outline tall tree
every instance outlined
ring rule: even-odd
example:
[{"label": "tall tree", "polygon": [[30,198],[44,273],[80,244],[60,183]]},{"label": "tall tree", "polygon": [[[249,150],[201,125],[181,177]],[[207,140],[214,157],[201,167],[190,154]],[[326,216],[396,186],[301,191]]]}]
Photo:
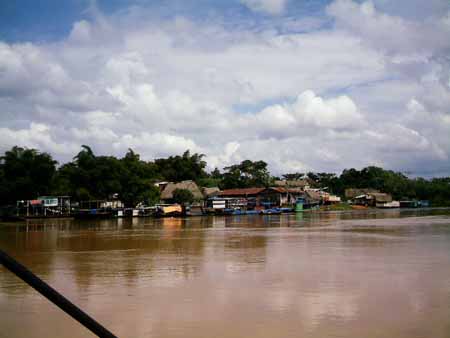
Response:
[{"label": "tall tree", "polygon": [[16,146],[10,150],[5,152],[4,156],[0,157],[0,179],[1,191],[0,200],[1,204],[10,204],[14,203],[18,200],[25,199],[32,199],[38,197],[38,195],[47,195],[50,191],[51,183],[56,171],[56,166],[57,162],[47,153],[42,153],[35,149],[29,149]]},{"label": "tall tree", "polygon": [[159,189],[153,184],[155,179],[157,176],[154,165],[140,160],[140,156],[131,149],[129,149],[125,156],[120,160],[121,162],[123,173],[121,177],[121,188],[118,192],[120,197],[125,204],[125,205],[133,207],[139,203],[143,203],[149,205],[158,202],[159,198]]},{"label": "tall tree", "polygon": [[189,149],[183,153],[183,156],[171,156],[165,159],[164,158],[156,159],[155,163],[159,171],[164,178],[169,181],[177,182],[185,180],[192,180],[196,181],[207,176],[205,169],[206,163],[203,159],[205,155],[195,153],[191,155]]},{"label": "tall tree", "polygon": [[223,175],[223,179],[221,183],[221,187],[225,188],[266,187],[270,185],[270,174],[267,168],[267,163],[263,161],[258,161],[244,160],[239,164],[230,166],[224,168],[225,172]]}]

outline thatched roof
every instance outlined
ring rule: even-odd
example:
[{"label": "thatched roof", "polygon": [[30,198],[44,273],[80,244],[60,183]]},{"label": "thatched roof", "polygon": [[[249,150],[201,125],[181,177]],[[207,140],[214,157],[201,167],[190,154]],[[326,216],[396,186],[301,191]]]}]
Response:
[{"label": "thatched roof", "polygon": [[376,202],[386,203],[388,202],[392,202],[392,197],[390,194],[384,193],[369,193],[368,195],[373,197],[374,198]]},{"label": "thatched roof", "polygon": [[193,195],[195,200],[199,200],[203,199],[203,195],[200,189],[194,181],[188,180],[189,181],[184,181],[176,183],[171,183],[173,182],[168,183],[164,189],[161,193],[161,199],[164,200],[169,200],[173,198],[173,192],[177,189],[185,189],[191,191]]},{"label": "thatched roof", "polygon": [[345,189],[345,197],[348,199],[352,199],[358,196],[373,193],[379,193],[379,190],[368,188],[347,188],[349,189]]},{"label": "thatched roof", "polygon": [[217,187],[204,187],[203,189],[202,187],[203,194],[205,197],[214,196],[218,195],[220,193],[220,189]]},{"label": "thatched roof", "polygon": [[278,187],[286,187],[295,188],[293,187],[302,188],[306,188],[304,187],[313,185],[314,182],[307,178],[308,179],[290,180],[276,180],[274,181],[274,185]]}]

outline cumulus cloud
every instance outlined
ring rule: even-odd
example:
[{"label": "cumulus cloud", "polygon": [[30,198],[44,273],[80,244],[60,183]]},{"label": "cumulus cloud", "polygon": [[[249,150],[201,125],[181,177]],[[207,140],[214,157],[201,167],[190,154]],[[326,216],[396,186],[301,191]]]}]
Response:
[{"label": "cumulus cloud", "polygon": [[307,90],[297,96],[294,102],[267,106],[259,112],[242,117],[238,121],[237,126],[243,128],[250,128],[258,135],[263,135],[269,137],[285,138],[296,134],[300,131],[305,132],[308,130],[349,130],[364,126],[365,123],[363,115],[359,112],[354,102],[347,96],[343,96],[327,99],[326,100],[318,96],[312,90]]},{"label": "cumulus cloud", "polygon": [[[120,155],[131,147],[148,159],[182,152],[188,148],[206,154],[211,167],[222,167],[248,158],[266,160],[274,172],[317,170],[338,171],[346,167],[379,164],[395,169],[419,169],[425,165],[450,170],[446,164],[450,154],[450,69],[449,52],[450,14],[442,10],[440,1],[430,1],[431,9],[418,19],[417,13],[403,13],[400,6],[388,6],[382,1],[334,0],[324,11],[331,23],[323,27],[323,20],[312,17],[289,17],[281,30],[276,18],[266,15],[264,27],[243,20],[231,28],[219,20],[193,20],[183,17],[147,20],[145,8],[124,10],[109,16],[97,13],[93,19],[76,22],[67,37],[52,43],[0,43],[0,129],[1,151],[17,143],[51,152],[62,161],[70,159],[82,144],[90,144],[98,152]],[[277,15],[285,11],[287,1],[245,0],[245,5],[256,11]]]},{"label": "cumulus cloud", "polygon": [[62,141],[62,142],[55,139],[51,134],[51,129],[48,125],[32,122],[28,128],[14,130],[9,128],[0,128],[0,143],[5,150],[16,145],[37,149],[43,151],[48,151],[55,154],[64,155],[70,155],[79,149],[76,145]]}]

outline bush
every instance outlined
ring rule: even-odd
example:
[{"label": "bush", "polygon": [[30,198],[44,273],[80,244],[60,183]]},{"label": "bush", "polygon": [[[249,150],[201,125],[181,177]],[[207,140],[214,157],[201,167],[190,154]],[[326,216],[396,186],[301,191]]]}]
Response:
[{"label": "bush", "polygon": [[193,202],[194,201],[194,197],[193,193],[189,190],[185,189],[175,189],[173,193],[173,199],[175,203],[184,204],[189,204]]}]

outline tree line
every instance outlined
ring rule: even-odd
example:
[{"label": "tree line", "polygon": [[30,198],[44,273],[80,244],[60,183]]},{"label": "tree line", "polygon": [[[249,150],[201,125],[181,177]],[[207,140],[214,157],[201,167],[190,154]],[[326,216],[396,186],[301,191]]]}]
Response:
[{"label": "tree line", "polygon": [[16,201],[30,199],[45,195],[67,195],[78,201],[110,198],[117,195],[128,206],[134,206],[138,203],[143,202],[150,205],[159,201],[159,190],[153,183],[160,181],[168,181],[177,182],[185,180],[193,180],[201,187],[212,187],[217,186],[222,189],[272,186],[275,179],[285,179],[290,180],[307,179],[313,187],[325,188],[332,193],[343,196],[346,188],[371,188],[392,194],[395,199],[428,199],[435,205],[450,205],[450,177],[426,179],[422,178],[409,178],[404,174],[372,166],[358,170],[353,168],[344,170],[340,175],[333,173],[287,173],[279,177],[271,176],[266,162],[245,160],[240,163],[226,167],[222,171],[217,168],[207,173],[203,154],[192,153],[188,150],[179,155],[147,161],[142,160],[131,148],[122,158],[95,155],[89,146],[83,145],[80,151],[70,162],[60,165],[46,152],[16,146],[5,152],[0,158],[0,205],[14,205]]}]

